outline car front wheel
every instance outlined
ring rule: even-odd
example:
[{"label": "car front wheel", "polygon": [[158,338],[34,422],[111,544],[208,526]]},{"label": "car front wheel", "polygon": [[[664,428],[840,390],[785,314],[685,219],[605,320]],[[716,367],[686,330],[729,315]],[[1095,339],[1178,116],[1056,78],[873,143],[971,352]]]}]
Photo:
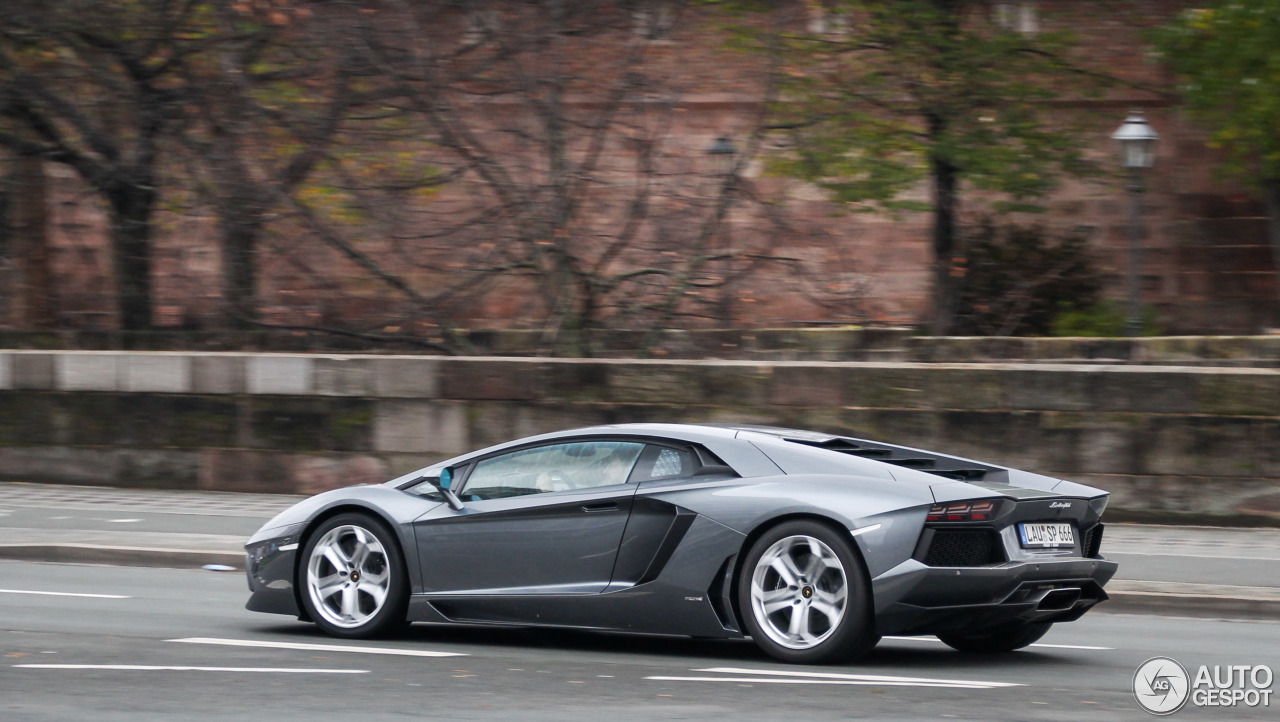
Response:
[{"label": "car front wheel", "polygon": [[879,641],[873,630],[870,596],[862,561],[842,534],[817,521],[799,520],[778,525],[759,538],[747,552],[738,582],[739,606],[748,632],[761,650],[782,661],[805,664],[829,663],[862,654]]},{"label": "car front wheel", "polygon": [[349,638],[366,638],[390,632],[404,625],[408,595],[403,559],[393,534],[383,523],[365,514],[348,513],[338,515],[322,523],[310,536],[305,547],[299,572],[302,601],[311,620],[331,635]]}]

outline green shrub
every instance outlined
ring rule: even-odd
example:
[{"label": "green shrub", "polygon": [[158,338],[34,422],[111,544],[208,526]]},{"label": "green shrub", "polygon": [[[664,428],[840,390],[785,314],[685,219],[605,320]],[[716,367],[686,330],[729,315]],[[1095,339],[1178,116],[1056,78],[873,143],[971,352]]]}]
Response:
[{"label": "green shrub", "polygon": [[958,295],[953,331],[961,335],[1026,336],[1048,336],[1060,314],[1084,312],[1098,304],[1100,290],[1099,273],[1083,233],[1071,233],[1052,239],[1041,226],[998,225],[989,217],[965,229],[965,240],[968,251],[967,268]]},{"label": "green shrub", "polygon": [[[1051,331],[1052,336],[1069,337],[1120,337],[1126,335],[1128,313],[1125,305],[1110,301],[1103,301],[1082,309],[1064,309],[1053,321]],[[1146,336],[1160,335],[1161,331],[1155,323],[1155,311],[1145,306],[1142,310],[1142,324],[1139,335]]]}]

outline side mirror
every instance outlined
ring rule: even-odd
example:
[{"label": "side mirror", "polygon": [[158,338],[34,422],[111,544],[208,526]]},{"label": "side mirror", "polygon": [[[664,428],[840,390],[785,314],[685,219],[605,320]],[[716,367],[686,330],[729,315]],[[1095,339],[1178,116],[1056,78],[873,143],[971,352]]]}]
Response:
[{"label": "side mirror", "polygon": [[460,511],[464,508],[462,502],[458,497],[451,489],[453,478],[451,470],[445,467],[440,473],[439,477],[427,477],[425,480],[437,488],[441,493],[450,507],[456,511]]}]

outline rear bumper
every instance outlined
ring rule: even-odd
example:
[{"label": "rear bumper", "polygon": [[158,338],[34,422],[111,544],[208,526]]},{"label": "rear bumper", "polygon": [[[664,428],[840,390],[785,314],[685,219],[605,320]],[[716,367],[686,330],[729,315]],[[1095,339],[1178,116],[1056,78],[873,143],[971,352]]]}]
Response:
[{"label": "rear bumper", "polygon": [[1050,560],[1018,561],[983,567],[928,567],[913,558],[871,581],[876,602],[876,631],[881,634],[931,634],[957,632],[977,632],[1017,623],[1069,621],[1077,619],[1095,605],[1107,599],[1103,586],[1115,573],[1118,564],[1101,558],[1072,558]]}]

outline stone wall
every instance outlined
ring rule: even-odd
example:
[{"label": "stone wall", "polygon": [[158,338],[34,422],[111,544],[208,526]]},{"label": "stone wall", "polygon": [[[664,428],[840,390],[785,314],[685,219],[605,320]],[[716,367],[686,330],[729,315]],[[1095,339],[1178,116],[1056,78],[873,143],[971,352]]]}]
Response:
[{"label": "stone wall", "polygon": [[[1201,366],[1280,367],[1280,333],[1255,336],[1187,336],[1124,338],[1036,337],[918,337],[911,329],[887,327],[828,326],[814,327],[742,329],[669,329],[656,332],[613,330],[594,333],[598,356],[607,358],[744,359],[759,361],[896,361],[969,363],[1013,361]],[[172,331],[129,332],[111,331],[0,331],[0,348],[53,351],[101,350],[138,351],[180,350],[196,354],[227,351],[308,354],[387,354],[420,352],[422,348],[388,342],[313,334],[254,331],[214,332]],[[467,356],[539,356],[544,347],[540,331],[513,329],[463,329],[456,333]]]},{"label": "stone wall", "polygon": [[1179,336],[1135,338],[961,337],[903,337],[902,359],[917,362],[977,362],[1008,361],[1127,364],[1186,366],[1280,367],[1280,334],[1258,336]]},{"label": "stone wall", "polygon": [[0,480],[309,493],[348,483],[377,482],[440,458],[527,434],[595,423],[634,421],[731,421],[808,427],[929,448],[1097,484],[1113,491],[1113,516],[1211,523],[1280,521],[1280,370],[1265,368],[1209,368],[1051,364],[933,364],[856,362],[666,361],[251,354],[0,351]]}]

